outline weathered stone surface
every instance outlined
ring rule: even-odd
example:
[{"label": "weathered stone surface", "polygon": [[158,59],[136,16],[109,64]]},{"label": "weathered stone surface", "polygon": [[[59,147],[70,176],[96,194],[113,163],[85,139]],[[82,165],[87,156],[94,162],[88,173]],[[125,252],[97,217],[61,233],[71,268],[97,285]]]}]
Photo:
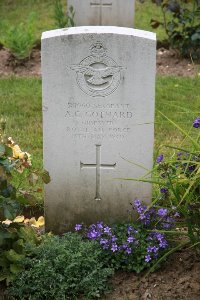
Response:
[{"label": "weathered stone surface", "polygon": [[46,229],[56,232],[63,232],[72,228],[77,223],[84,222],[88,224],[100,220],[111,222],[127,218],[127,211],[130,207],[130,202],[136,198],[149,202],[151,201],[151,185],[146,183],[120,180],[114,178],[141,178],[147,171],[129,162],[130,160],[148,169],[152,168],[154,131],[154,101],[156,45],[155,34],[148,32],[125,28],[109,27],[79,27],[75,28],[55,30],[43,33],[42,40],[42,70],[43,92],[44,156],[44,166],[50,173],[52,181],[45,188]]},{"label": "weathered stone surface", "polygon": [[75,22],[76,26],[88,26],[92,25],[114,26],[129,27],[133,27],[134,23],[135,0],[68,0],[68,9],[73,6],[75,13]]}]

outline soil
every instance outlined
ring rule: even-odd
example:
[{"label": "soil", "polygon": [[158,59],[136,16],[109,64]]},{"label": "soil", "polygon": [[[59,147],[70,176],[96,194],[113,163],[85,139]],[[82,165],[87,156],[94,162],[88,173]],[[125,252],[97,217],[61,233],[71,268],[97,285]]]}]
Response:
[{"label": "soil", "polygon": [[[177,52],[163,48],[159,48],[157,51],[157,74],[165,75],[186,76],[193,76],[197,75],[200,76],[200,61],[194,63],[189,59],[181,59]],[[19,63],[13,57],[8,50],[2,48],[0,51],[0,76],[8,76],[12,75],[25,76],[41,76],[41,57],[39,49],[34,49],[29,59],[27,59]]]},{"label": "soil", "polygon": [[113,292],[102,299],[107,300],[200,300],[200,256],[190,249],[174,253],[174,254],[170,256],[160,269],[146,277],[137,275],[132,273],[120,273],[115,276],[113,280]]}]

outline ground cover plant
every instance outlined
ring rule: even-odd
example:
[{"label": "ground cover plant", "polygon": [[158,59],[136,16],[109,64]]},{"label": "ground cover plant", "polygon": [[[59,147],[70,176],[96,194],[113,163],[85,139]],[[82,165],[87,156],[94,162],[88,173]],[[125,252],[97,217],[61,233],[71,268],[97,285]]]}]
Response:
[{"label": "ground cover plant", "polygon": [[106,265],[106,261],[102,259],[102,250],[96,241],[83,241],[81,237],[76,234],[72,234],[68,233],[62,237],[54,236],[49,236],[45,237],[43,243],[38,247],[32,249],[32,255],[24,260],[22,264],[23,272],[17,277],[12,286],[8,289],[8,293],[12,299],[22,299],[37,300],[50,299],[54,300],[67,299],[71,300],[76,299],[80,296],[84,299],[92,299],[99,298],[102,293],[109,290],[108,279],[114,273],[113,269]]}]

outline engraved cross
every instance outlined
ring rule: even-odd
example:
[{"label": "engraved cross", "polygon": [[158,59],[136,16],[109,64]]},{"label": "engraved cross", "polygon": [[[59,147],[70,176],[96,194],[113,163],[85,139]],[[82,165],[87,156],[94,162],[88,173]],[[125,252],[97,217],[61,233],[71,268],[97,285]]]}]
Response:
[{"label": "engraved cross", "polygon": [[95,2],[91,2],[90,5],[90,6],[95,8],[98,7],[100,8],[100,25],[102,25],[102,16],[103,14],[102,9],[104,8],[108,8],[112,7],[112,2],[103,3],[103,0],[99,0],[99,3]]},{"label": "engraved cross", "polygon": [[100,192],[101,182],[101,169],[115,169],[116,165],[116,163],[114,164],[101,164],[101,145],[96,145],[96,164],[85,164],[81,162],[80,161],[80,165],[81,169],[88,168],[96,168],[96,193],[95,200],[101,200]]}]

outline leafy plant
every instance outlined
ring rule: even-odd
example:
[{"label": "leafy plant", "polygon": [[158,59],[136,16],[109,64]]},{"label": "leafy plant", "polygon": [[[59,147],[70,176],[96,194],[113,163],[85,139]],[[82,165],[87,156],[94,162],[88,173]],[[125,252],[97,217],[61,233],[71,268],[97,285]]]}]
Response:
[{"label": "leafy plant", "polygon": [[169,42],[171,47],[179,50],[183,56],[191,56],[194,58],[198,58],[200,55],[200,0],[153,0],[151,1],[161,8],[163,18],[162,22],[151,18],[151,25],[153,28],[157,28],[162,25],[168,37]]},{"label": "leafy plant", "polygon": [[34,28],[35,14],[33,13],[29,15],[29,17],[27,23],[21,23],[17,26],[12,26],[7,23],[4,27],[4,33],[1,41],[4,46],[4,47],[8,48],[17,60],[22,60],[29,57],[33,47],[34,47],[35,42],[34,33]]},{"label": "leafy plant", "polygon": [[0,126],[0,222],[0,246],[1,250],[0,255],[0,281],[6,279],[8,284],[16,275],[19,270],[20,272],[19,262],[23,259],[26,254],[26,245],[34,242],[34,244],[38,241],[35,233],[32,228],[28,227],[24,224],[21,223],[20,218],[15,217],[21,212],[21,207],[25,204],[29,204],[30,197],[34,197],[34,190],[29,189],[28,191],[20,189],[20,185],[16,188],[12,183],[13,173],[17,172],[19,174],[25,172],[26,174],[25,178],[33,187],[37,182],[39,176],[44,177],[44,181],[49,182],[49,176],[47,172],[39,171],[31,171],[31,158],[29,153],[23,152],[17,144],[13,141],[11,137],[7,138],[5,132],[6,122],[2,118]]},{"label": "leafy plant", "polygon": [[15,222],[13,224],[7,225],[3,223],[0,224],[0,245],[1,249],[0,258],[0,281],[6,280],[6,283],[9,284],[17,275],[22,270],[21,263],[26,256],[29,252],[27,249],[30,245],[35,246],[39,243],[39,239],[36,234],[32,227],[25,226],[19,223]]},{"label": "leafy plant", "polygon": [[62,237],[54,236],[47,236],[41,244],[37,248],[33,248],[32,256],[25,259],[22,264],[24,270],[15,280],[12,284],[12,287],[8,289],[8,293],[11,299],[17,299],[42,300],[46,299],[50,300],[61,299],[77,299],[79,295],[83,299],[90,299],[99,298],[101,294],[108,290],[108,286],[107,279],[113,274],[113,270],[105,266],[102,260],[102,250],[96,241],[83,241],[81,237],[76,234],[68,233]]},{"label": "leafy plant", "polygon": [[61,28],[70,27],[74,27],[75,25],[74,21],[74,17],[75,13],[73,8],[72,5],[69,9],[69,13],[65,14],[63,11],[63,6],[62,8],[61,0],[55,0],[54,9],[54,15],[55,23],[56,27]]}]

